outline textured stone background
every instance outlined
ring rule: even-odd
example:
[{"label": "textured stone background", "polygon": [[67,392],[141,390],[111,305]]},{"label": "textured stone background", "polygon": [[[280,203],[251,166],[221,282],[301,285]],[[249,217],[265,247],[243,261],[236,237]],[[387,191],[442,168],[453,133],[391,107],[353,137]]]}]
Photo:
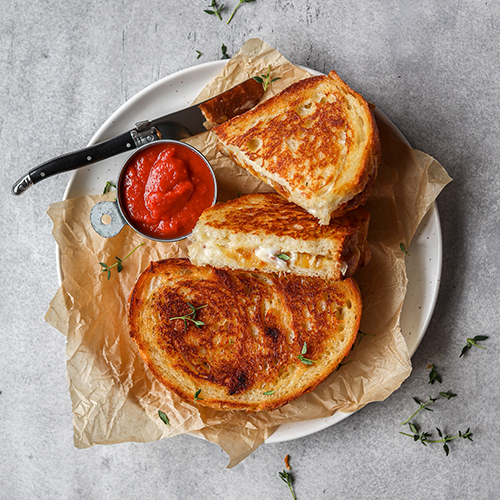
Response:
[{"label": "textured stone background", "polygon": [[[0,145],[2,237],[0,256],[0,499],[124,499],[128,498],[217,499],[292,498],[286,486],[277,476],[285,455],[290,453],[298,499],[500,499],[499,390],[499,291],[500,205],[499,200],[500,4],[488,1],[259,0],[242,6],[229,26],[204,12],[209,0],[96,1],[87,0],[0,0]],[[65,338],[42,320],[58,285],[51,223],[45,212],[50,203],[60,200],[71,174],[49,179],[16,199],[9,191],[13,182],[39,162],[83,146],[111,113],[145,86],[180,69],[220,58],[222,42],[231,56],[250,37],[260,37],[292,61],[325,72],[332,69],[377,106],[396,124],[413,146],[437,158],[455,180],[439,197],[444,247],[442,283],[434,317],[413,361],[414,371],[405,385],[385,402],[373,404],[335,426],[308,437],[279,444],[265,445],[233,470],[225,470],[226,458],[217,446],[188,436],[147,444],[131,443],[80,450],[73,448],[70,400],[65,375]],[[447,458],[439,445],[425,447],[400,434],[399,422],[416,409],[412,396],[423,398],[438,391],[427,384],[429,363],[435,363],[443,377],[442,390],[452,389],[459,397],[435,405],[436,411],[422,414],[419,421],[430,430],[439,425],[447,433],[472,427],[474,443],[459,439],[450,444],[451,453]],[[487,350],[474,349],[466,358],[458,358],[467,336],[488,334]],[[225,20],[238,0],[227,0],[223,15]]]}]

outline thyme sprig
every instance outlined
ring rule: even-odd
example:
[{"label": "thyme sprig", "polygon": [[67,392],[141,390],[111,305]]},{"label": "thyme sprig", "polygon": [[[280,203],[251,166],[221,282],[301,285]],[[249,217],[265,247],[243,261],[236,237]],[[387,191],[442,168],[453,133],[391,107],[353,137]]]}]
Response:
[{"label": "thyme sprig", "polygon": [[103,262],[99,262],[100,265],[102,269],[100,270],[103,272],[107,272],[107,279],[109,280],[111,276],[111,269],[116,266],[117,268],[117,272],[119,273],[123,270],[123,266],[122,262],[129,257],[141,246],[146,242],[143,242],[138,245],[128,254],[122,259],[116,256],[115,257],[118,261],[113,264],[108,266],[107,264]]},{"label": "thyme sprig", "polygon": [[243,3],[250,3],[256,1],[254,0],[240,0],[239,2],[233,11],[231,15],[226,24],[229,24],[233,18],[236,12]]},{"label": "thyme sprig", "polygon": [[103,194],[106,194],[110,192],[111,188],[115,188],[116,190],[116,185],[113,183],[109,181],[107,181],[103,190]]},{"label": "thyme sprig", "polygon": [[425,409],[428,411],[433,411],[433,409],[429,408],[428,409],[428,405],[433,403],[439,398],[431,398],[431,396],[429,396],[429,400],[425,402],[420,401],[418,398],[414,397],[413,396],[413,400],[419,405],[419,408],[407,419],[400,424],[403,425],[407,423],[416,415],[422,410]]},{"label": "thyme sprig", "polygon": [[478,342],[486,340],[490,337],[482,335],[478,335],[472,338],[467,338],[467,343],[462,350],[462,351],[459,357],[461,357],[469,350],[474,346],[483,349],[488,349],[484,346],[476,344]]},{"label": "thyme sprig", "polygon": [[205,8],[204,12],[210,15],[216,15],[222,22],[222,18],[220,14],[224,7],[224,3],[219,7],[218,8],[216,0],[212,0],[210,6],[212,10],[206,9]]},{"label": "thyme sprig", "polygon": [[281,78],[277,77],[271,80],[270,71],[270,65],[268,65],[268,70],[267,74],[254,77],[253,78],[254,80],[263,85],[264,92],[265,91],[266,91],[268,86],[275,81]]},{"label": "thyme sprig", "polygon": [[288,486],[290,490],[293,499],[296,500],[295,491],[294,493],[293,484],[293,479],[290,473],[285,470],[281,471],[283,472],[279,472],[279,476]]},{"label": "thyme sprig", "polygon": [[309,359],[304,356],[307,352],[307,345],[305,341],[301,351],[301,354],[298,355],[299,360],[304,364],[308,365],[312,365],[312,364],[317,362],[317,361],[310,359]]},{"label": "thyme sprig", "polygon": [[187,330],[187,321],[191,321],[198,328],[205,325],[205,323],[201,321],[196,319],[196,315],[197,311],[203,308],[207,307],[207,305],[203,305],[198,307],[193,306],[191,303],[187,302],[188,305],[191,310],[191,312],[183,316],[175,317],[170,318],[169,321],[175,320],[176,319],[180,319],[184,321],[185,329],[186,332]]},{"label": "thyme sprig", "polygon": [[470,430],[470,427],[463,433],[459,430],[458,435],[452,436],[448,434],[444,435],[442,431],[438,428],[436,428],[440,439],[428,439],[433,435],[428,432],[419,432],[418,428],[414,424],[410,422],[409,424],[410,430],[412,434],[401,432],[399,433],[406,436],[412,437],[414,441],[420,441],[424,445],[435,443],[442,443],[447,457],[450,451],[449,447],[447,443],[455,439],[460,438],[466,439],[472,441],[472,434]]}]

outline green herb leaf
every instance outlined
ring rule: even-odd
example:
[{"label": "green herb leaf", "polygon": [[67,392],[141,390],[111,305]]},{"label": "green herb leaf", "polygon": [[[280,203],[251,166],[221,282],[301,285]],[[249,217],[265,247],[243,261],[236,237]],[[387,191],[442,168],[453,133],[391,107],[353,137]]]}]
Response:
[{"label": "green herb leaf", "polygon": [[274,392],[272,389],[271,391],[267,391],[263,392],[263,396],[264,395],[268,396],[273,394]]},{"label": "green herb leaf", "polygon": [[199,320],[196,320],[196,315],[199,310],[203,308],[207,307],[207,305],[203,305],[196,308],[192,303],[186,302],[191,310],[191,312],[183,316],[169,318],[169,322],[176,319],[180,319],[184,321],[185,331],[187,331],[187,321],[190,321],[198,328],[205,325],[205,323]]},{"label": "green herb leaf", "polygon": [[290,260],[290,256],[284,253],[281,253],[274,255],[282,260],[286,261]]},{"label": "green herb leaf", "polygon": [[457,396],[457,394],[452,393],[451,390],[446,391],[448,392],[440,392],[439,394],[443,397],[449,400],[452,398]]},{"label": "green herb leaf", "polygon": [[488,339],[490,337],[482,335],[478,335],[472,338],[467,338],[467,343],[462,350],[462,351],[459,357],[461,357],[469,350],[474,346],[482,349],[486,349],[486,347],[477,344],[477,342],[483,341]]},{"label": "green herb leaf", "polygon": [[116,185],[113,183],[109,181],[107,181],[103,190],[103,194],[106,194],[110,192],[111,188],[115,188],[116,190]]},{"label": "green herb leaf", "polygon": [[222,60],[226,59],[230,59],[230,57],[227,53],[227,48],[223,43],[221,47],[222,56],[221,58]]},{"label": "green herb leaf", "polygon": [[410,255],[405,248],[404,244],[402,243],[400,243],[400,248],[407,256],[411,256]]},{"label": "green herb leaf", "polygon": [[109,280],[111,276],[111,269],[116,266],[117,268],[118,273],[122,271],[123,270],[123,266],[122,262],[133,254],[140,246],[144,245],[145,242],[143,242],[138,245],[128,254],[122,259],[119,259],[121,258],[115,256],[116,260],[118,261],[109,266],[103,262],[99,262],[99,265],[102,267],[101,271],[107,273],[107,279]]},{"label": "green herb leaf", "polygon": [[437,372],[435,367],[432,363],[431,368],[431,370],[429,376],[429,381],[428,383],[432,385],[437,381],[437,382],[442,383],[442,381],[441,377]]},{"label": "green herb leaf", "polygon": [[197,55],[196,59],[199,59],[201,57],[202,53],[203,52],[198,51],[197,49],[196,51]]},{"label": "green herb leaf", "polygon": [[268,86],[273,82],[281,78],[277,77],[271,80],[270,75],[270,65],[268,65],[268,70],[267,74],[254,77],[253,78],[254,80],[263,85],[264,92],[265,91],[266,91]]},{"label": "green herb leaf", "polygon": [[220,13],[224,7],[224,4],[222,4],[219,8],[217,5],[216,0],[212,0],[210,7],[213,9],[211,10],[204,10],[204,12],[210,15],[216,15],[222,22],[222,19]]},{"label": "green herb leaf", "polygon": [[170,426],[170,422],[166,414],[160,410],[158,410],[158,414],[160,418],[166,425]]},{"label": "green herb leaf", "polygon": [[239,2],[233,11],[231,15],[226,24],[229,24],[233,18],[236,12],[243,3],[250,3],[256,0],[240,0]]},{"label": "green herb leaf", "polygon": [[304,354],[308,353],[307,352],[307,345],[305,341],[301,351],[301,354],[298,355],[298,358],[303,364],[308,365],[312,365],[312,364],[317,362],[317,361],[304,357]]},{"label": "green herb leaf", "polygon": [[433,411],[432,409],[427,407],[430,404],[434,403],[438,398],[431,398],[429,395],[429,400],[425,402],[421,402],[418,398],[414,397],[413,396],[413,400],[419,405],[419,408],[407,419],[400,424],[403,425],[407,423],[416,415],[422,410],[425,409],[429,411]]},{"label": "green herb leaf", "polygon": [[281,471],[283,472],[279,472],[279,476],[288,486],[290,490],[293,499],[296,500],[296,498],[293,487],[293,479],[290,473],[285,470]]},{"label": "green herb leaf", "polygon": [[194,402],[196,402],[198,400],[202,400],[204,399],[199,397],[199,396],[201,392],[201,389],[199,389],[195,392],[194,397]]}]

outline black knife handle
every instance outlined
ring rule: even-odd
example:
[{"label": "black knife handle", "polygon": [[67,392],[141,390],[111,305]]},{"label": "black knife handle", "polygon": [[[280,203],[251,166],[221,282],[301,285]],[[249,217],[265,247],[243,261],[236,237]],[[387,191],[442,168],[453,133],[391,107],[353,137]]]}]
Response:
[{"label": "black knife handle", "polygon": [[20,194],[33,185],[48,177],[79,168],[127,151],[130,151],[143,145],[156,140],[161,139],[161,135],[156,127],[151,127],[149,122],[139,122],[136,129],[130,130],[119,136],[83,149],[66,154],[45,162],[31,170],[17,181],[12,188],[13,194]]},{"label": "black knife handle", "polygon": [[135,149],[137,146],[130,130],[120,136],[74,152],[59,156],[39,165],[30,171],[15,184],[12,189],[14,194],[18,195],[25,191],[28,187],[44,179],[54,175],[73,170],[126,151]]}]

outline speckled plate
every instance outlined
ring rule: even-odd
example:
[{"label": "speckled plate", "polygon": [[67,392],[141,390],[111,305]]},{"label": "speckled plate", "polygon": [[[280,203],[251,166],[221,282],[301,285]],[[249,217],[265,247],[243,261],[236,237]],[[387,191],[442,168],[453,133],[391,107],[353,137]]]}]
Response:
[{"label": "speckled plate", "polygon": [[[401,328],[411,356],[415,352],[424,335],[433,312],[438,292],[442,261],[442,242],[439,215],[435,202],[422,221],[408,250],[412,259],[407,259],[408,287],[401,318]],[[125,103],[105,121],[90,141],[89,145],[109,139],[133,128],[138,121],[155,118],[189,106],[209,81],[219,74],[226,61],[216,61],[203,64],[180,71],[164,78],[147,87]],[[75,171],[64,194],[64,199],[101,193],[106,182],[115,180],[127,153],[114,157]],[[346,418],[349,414],[338,412],[331,417],[281,425],[275,433],[266,442],[275,443],[303,437],[324,429]],[[377,120],[384,120],[404,141],[405,139],[396,127],[377,109]],[[59,281],[63,282],[59,252],[57,262]],[[316,71],[305,68],[313,74],[321,74]]]}]

